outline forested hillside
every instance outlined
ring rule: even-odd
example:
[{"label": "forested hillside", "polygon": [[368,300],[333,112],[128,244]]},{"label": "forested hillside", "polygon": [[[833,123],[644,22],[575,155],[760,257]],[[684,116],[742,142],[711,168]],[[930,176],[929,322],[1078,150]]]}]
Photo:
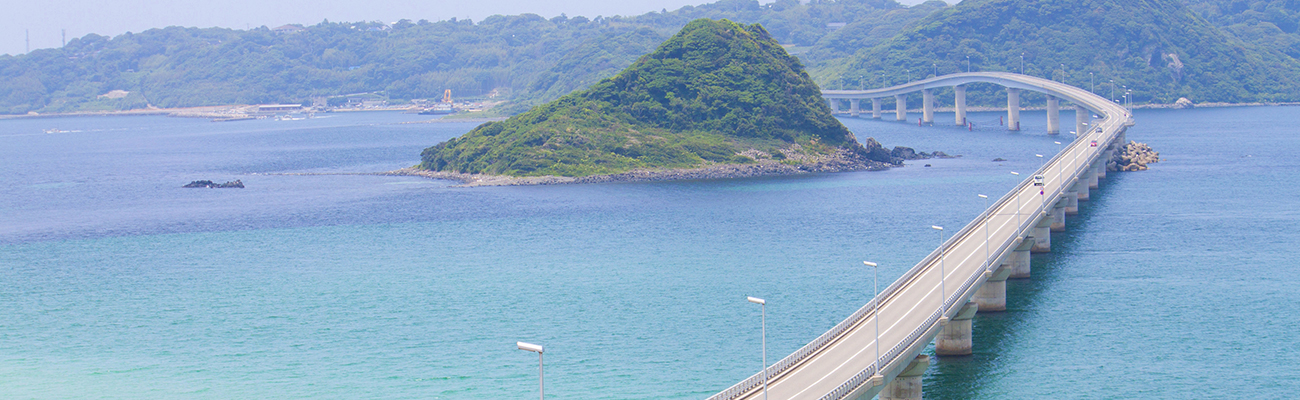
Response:
[{"label": "forested hillside", "polygon": [[[805,52],[811,60],[837,58],[887,39],[905,24],[943,6],[939,1],[908,9],[891,0],[815,1],[807,4],[786,0],[761,5],[755,0],[724,0],[711,4],[631,17],[559,17],[546,19],[536,15],[492,16],[483,20],[403,21],[390,25],[379,23],[323,23],[281,32],[265,27],[243,30],[168,27],[112,37],[91,35],[71,40],[64,48],[38,50],[22,56],[0,56],[0,113],[55,112],[233,104],[307,102],[310,97],[376,92],[392,100],[439,97],[448,88],[458,97],[478,97],[496,91],[507,104],[504,113],[518,112],[609,77],[635,60],[695,18],[724,18],[743,23],[761,23],[780,43]],[[125,98],[99,97],[115,89],[130,92]],[[844,32],[862,32],[846,40]]]},{"label": "forested hillside", "polygon": [[[968,0],[928,16],[885,43],[857,54],[839,73],[845,77],[876,76],[897,84],[910,69],[911,79],[966,70],[968,57],[972,70],[1013,71],[1025,73],[1096,89],[1108,96],[1112,79],[1122,95],[1124,85],[1131,89],[1136,102],[1171,103],[1182,96],[1198,102],[1300,101],[1300,62],[1275,48],[1266,50],[1226,33],[1200,16],[1180,0]],[[972,91],[975,103],[996,103],[1001,95],[988,91]]]},{"label": "forested hillside", "polygon": [[796,58],[790,55],[758,24],[746,26],[723,20],[702,19],[689,23],[682,31],[612,78],[500,122],[488,122],[463,135],[424,150],[420,168],[446,172],[516,176],[561,176],[574,177],[615,174],[639,169],[692,168],[720,164],[745,164],[763,160],[769,165],[820,165],[829,161],[854,165],[848,169],[867,169],[871,163],[891,162],[890,155],[873,142],[869,151],[833,116],[819,89]]}]

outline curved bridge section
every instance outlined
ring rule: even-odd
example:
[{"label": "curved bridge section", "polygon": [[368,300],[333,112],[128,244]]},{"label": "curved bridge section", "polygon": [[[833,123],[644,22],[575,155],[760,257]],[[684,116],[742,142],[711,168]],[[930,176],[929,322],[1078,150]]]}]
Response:
[{"label": "curved bridge section", "polygon": [[[1098,121],[1079,121],[1078,137],[1034,174],[1025,174],[1025,179],[865,305],[813,341],[756,374],[712,396],[708,400],[764,399],[764,379],[770,399],[868,399],[879,393],[885,398],[920,398],[920,379],[929,359],[919,353],[934,339],[938,355],[971,354],[971,319],[978,310],[1005,310],[1005,279],[1029,276],[1029,252],[1050,251],[1050,231],[1063,229],[1066,215],[1077,212],[1078,206],[1105,175],[1105,162],[1123,141],[1125,129],[1133,124],[1130,111],[1088,91],[1058,82],[1018,74],[981,72],[947,75],[883,89],[860,91],[823,91],[824,97],[833,100],[877,99],[948,86],[958,88],[958,118],[963,120],[964,92],[961,85],[980,82],[1006,86],[1010,93],[1027,90],[1048,94],[1050,101],[1061,98],[1073,103],[1083,117],[1095,113],[1101,117]],[[932,96],[926,95],[926,116],[932,117]],[[899,111],[905,120],[905,105]]]}]

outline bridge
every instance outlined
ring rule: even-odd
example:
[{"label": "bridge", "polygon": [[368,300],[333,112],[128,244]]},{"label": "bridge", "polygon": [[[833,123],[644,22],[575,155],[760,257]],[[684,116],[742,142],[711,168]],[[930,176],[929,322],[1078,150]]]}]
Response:
[{"label": "bridge", "polygon": [[850,113],[857,115],[859,100],[872,99],[874,117],[880,118],[880,99],[895,96],[897,120],[907,120],[906,94],[921,91],[924,97],[922,122],[934,122],[934,88],[955,87],[956,125],[965,125],[965,85],[972,83],[991,83],[1005,87],[1008,94],[1008,129],[1019,130],[1019,91],[1026,90],[1047,94],[1048,133],[1059,133],[1059,101],[1065,100],[1075,105],[1077,137],[1034,174],[1026,174],[1024,180],[862,307],[805,346],[754,375],[710,397],[709,400],[755,399],[869,399],[879,393],[881,399],[921,399],[921,376],[929,364],[929,357],[921,353],[933,339],[937,356],[972,354],[972,317],[979,311],[1005,311],[1007,278],[1029,278],[1031,252],[1050,252],[1052,231],[1064,230],[1066,216],[1078,213],[1079,201],[1087,201],[1090,193],[1106,175],[1105,163],[1124,141],[1126,128],[1134,124],[1129,109],[1088,91],[1059,82],[1014,73],[980,72],[945,75],[888,88],[857,91],[822,91],[832,106],[847,99],[852,105]]}]

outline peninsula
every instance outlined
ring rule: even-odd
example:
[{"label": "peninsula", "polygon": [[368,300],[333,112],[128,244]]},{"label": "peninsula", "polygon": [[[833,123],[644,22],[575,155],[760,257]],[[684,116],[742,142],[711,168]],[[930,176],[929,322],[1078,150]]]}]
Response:
[{"label": "peninsula", "polygon": [[462,136],[423,150],[421,165],[404,173],[459,180],[471,184],[524,184],[709,178],[884,169],[903,163],[870,137],[862,143],[831,115],[831,110],[797,58],[788,54],[760,25],[743,25],[725,20],[694,20],[655,50],[613,77],[503,121],[485,123]]}]

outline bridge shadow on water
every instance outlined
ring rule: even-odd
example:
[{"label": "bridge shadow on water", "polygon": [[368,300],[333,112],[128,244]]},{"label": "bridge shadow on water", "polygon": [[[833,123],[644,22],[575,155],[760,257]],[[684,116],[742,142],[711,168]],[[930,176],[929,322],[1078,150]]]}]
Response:
[{"label": "bridge shadow on water", "polygon": [[1082,232],[1088,229],[1095,211],[1106,205],[1109,196],[1107,188],[1118,184],[1123,173],[1111,173],[1103,180],[1099,189],[1091,191],[1089,202],[1080,202],[1079,214],[1067,217],[1066,231],[1052,233],[1052,252],[1031,255],[1032,278],[1028,279],[1012,279],[1007,282],[1007,310],[1003,312],[980,313],[975,317],[972,331],[973,355],[935,357],[932,342],[924,352],[932,356],[930,367],[923,378],[923,398],[953,400],[989,398],[1003,398],[1008,394],[996,392],[990,383],[1016,370],[1036,367],[1032,365],[1012,365],[1004,359],[1006,354],[1024,343],[1017,333],[1027,326],[1030,318],[1044,319],[1044,313],[1034,311],[1045,299],[1041,293],[1050,291],[1063,276],[1062,270],[1080,266],[1070,264],[1070,253],[1083,250],[1078,242]]}]

